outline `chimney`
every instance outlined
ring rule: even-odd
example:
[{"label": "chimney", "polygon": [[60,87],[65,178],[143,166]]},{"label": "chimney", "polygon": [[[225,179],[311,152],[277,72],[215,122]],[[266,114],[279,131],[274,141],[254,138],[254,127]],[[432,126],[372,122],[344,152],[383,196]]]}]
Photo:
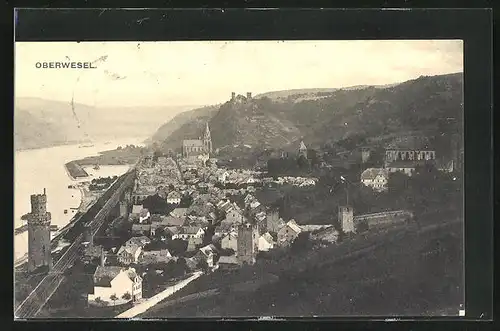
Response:
[{"label": "chimney", "polygon": [[100,266],[103,267],[105,266],[105,257],[104,248],[102,247],[101,246],[100,262]]}]

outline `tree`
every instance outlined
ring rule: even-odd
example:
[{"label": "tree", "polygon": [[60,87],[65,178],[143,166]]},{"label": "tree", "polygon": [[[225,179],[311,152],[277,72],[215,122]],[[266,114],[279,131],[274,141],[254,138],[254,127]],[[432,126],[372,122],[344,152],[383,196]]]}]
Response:
[{"label": "tree", "polygon": [[186,251],[188,246],[188,242],[184,240],[180,239],[173,239],[175,240],[170,241],[168,247],[169,250],[171,251],[172,255],[177,256],[183,255]]},{"label": "tree", "polygon": [[297,160],[297,165],[299,169],[304,170],[308,168],[309,167],[309,163],[307,159],[304,155],[300,155]]},{"label": "tree", "polygon": [[122,299],[127,300],[125,301],[129,301],[131,298],[131,294],[129,292],[125,292],[127,293],[123,294]]},{"label": "tree", "polygon": [[320,160],[317,151],[313,149],[308,149],[307,152],[307,159],[309,159],[311,163],[312,166],[316,166],[320,164]]},{"label": "tree", "polygon": [[152,196],[148,196],[142,203],[144,207],[148,209],[151,213],[152,214],[164,214],[167,209],[168,209],[168,205],[165,199],[161,198],[158,194]]},{"label": "tree", "polygon": [[118,296],[117,298],[116,294],[112,294],[110,297],[110,298],[113,302],[113,305],[115,305],[115,301],[118,300]]},{"label": "tree", "polygon": [[96,303],[100,305],[103,304],[103,300],[99,297],[96,297],[94,300]]},{"label": "tree", "polygon": [[209,266],[207,261],[202,259],[197,262],[197,268],[203,271],[205,271],[205,272],[209,270]]},{"label": "tree", "polygon": [[292,243],[290,249],[291,247],[291,251],[296,253],[299,252],[303,251],[308,250],[313,247],[312,246],[312,241],[310,240],[309,233],[305,232],[301,232],[295,239]]}]

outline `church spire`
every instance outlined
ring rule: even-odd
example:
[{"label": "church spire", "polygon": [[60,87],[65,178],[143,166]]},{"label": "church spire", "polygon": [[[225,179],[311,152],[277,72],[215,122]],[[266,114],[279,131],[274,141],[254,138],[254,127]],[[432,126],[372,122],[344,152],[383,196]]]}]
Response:
[{"label": "church spire", "polygon": [[211,135],[208,122],[206,122],[205,132],[204,133],[203,138],[203,142],[206,152],[208,152],[210,155],[212,152],[212,146]]},{"label": "church spire", "polygon": [[204,133],[204,137],[203,135],[204,140],[208,140],[211,139],[211,136],[208,122],[206,122],[205,132]]}]

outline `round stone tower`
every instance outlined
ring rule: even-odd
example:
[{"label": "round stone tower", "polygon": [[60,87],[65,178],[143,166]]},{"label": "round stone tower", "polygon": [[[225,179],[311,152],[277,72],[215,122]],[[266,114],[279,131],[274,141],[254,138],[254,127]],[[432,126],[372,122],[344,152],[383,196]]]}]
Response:
[{"label": "round stone tower", "polygon": [[31,212],[28,219],[28,271],[31,272],[40,267],[46,266],[50,269],[52,267],[51,250],[50,230],[51,218],[51,214],[46,209],[47,198],[45,188],[44,193],[31,195]]}]

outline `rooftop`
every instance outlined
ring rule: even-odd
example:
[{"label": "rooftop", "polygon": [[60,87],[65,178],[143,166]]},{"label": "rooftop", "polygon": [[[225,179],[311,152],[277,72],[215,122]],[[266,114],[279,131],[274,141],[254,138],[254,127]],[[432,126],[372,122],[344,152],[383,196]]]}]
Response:
[{"label": "rooftop", "polygon": [[294,231],[297,233],[300,233],[302,231],[300,227],[299,227],[295,221],[295,219],[294,221],[293,219],[286,223],[287,227],[288,226]]},{"label": "rooftop", "polygon": [[182,143],[183,147],[203,147],[204,145],[202,140],[183,140]]},{"label": "rooftop", "polygon": [[235,255],[231,255],[233,256],[221,256],[219,259],[219,264],[239,264],[238,260]]},{"label": "rooftop", "polygon": [[367,168],[361,175],[361,180],[372,180],[376,178],[376,176],[380,174],[380,175],[387,176],[387,169],[379,168]]},{"label": "rooftop", "polygon": [[111,281],[122,271],[122,267],[116,266],[98,266],[94,274],[94,286],[108,287],[111,286]]}]

